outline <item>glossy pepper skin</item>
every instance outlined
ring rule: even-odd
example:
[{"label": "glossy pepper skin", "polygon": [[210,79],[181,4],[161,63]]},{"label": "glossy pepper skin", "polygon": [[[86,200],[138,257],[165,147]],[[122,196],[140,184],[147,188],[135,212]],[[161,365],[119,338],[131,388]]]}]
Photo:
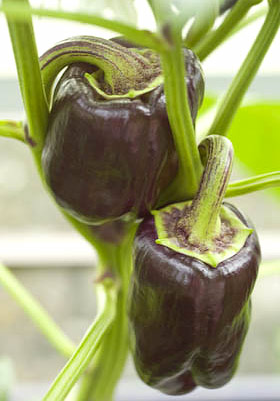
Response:
[{"label": "glossy pepper skin", "polygon": [[[195,258],[178,253],[166,247],[156,244],[157,235],[153,217],[148,217],[142,222],[136,235],[135,248],[135,264],[130,295],[129,314],[132,338],[132,346],[135,365],[139,375],[145,383],[169,395],[180,395],[191,391],[197,386],[212,388],[220,387],[229,381],[236,370],[239,356],[248,328],[250,316],[250,295],[256,279],[260,257],[260,249],[256,233],[250,234],[243,248],[234,256],[222,262],[215,268]],[[234,206],[226,204],[247,226],[251,226]]]},{"label": "glossy pepper skin", "polygon": [[[58,203],[77,219],[90,224],[101,224],[121,217],[129,213],[142,217],[155,206],[160,196],[161,191],[167,187],[175,177],[177,170],[177,158],[165,106],[165,97],[162,84],[147,94],[132,99],[122,98],[107,101],[99,95],[84,76],[85,72],[92,73],[95,68],[86,64],[72,64],[65,72],[55,89],[52,109],[50,114],[47,134],[42,156],[42,164],[46,179]],[[186,80],[192,117],[194,121],[198,108],[202,102],[204,87],[202,74],[198,60],[190,50],[185,50],[187,76]]]}]

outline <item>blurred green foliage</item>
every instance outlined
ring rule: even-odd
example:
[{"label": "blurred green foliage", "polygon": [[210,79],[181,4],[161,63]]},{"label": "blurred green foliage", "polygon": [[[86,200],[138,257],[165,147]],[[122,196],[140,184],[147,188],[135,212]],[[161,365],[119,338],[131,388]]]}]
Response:
[{"label": "blurred green foliage", "polygon": [[[234,147],[236,159],[246,168],[247,172],[254,174],[261,174],[280,170],[280,102],[262,102],[242,106],[238,111],[234,119],[229,132],[229,138],[232,142]],[[280,199],[280,189],[272,189],[273,193]]]}]

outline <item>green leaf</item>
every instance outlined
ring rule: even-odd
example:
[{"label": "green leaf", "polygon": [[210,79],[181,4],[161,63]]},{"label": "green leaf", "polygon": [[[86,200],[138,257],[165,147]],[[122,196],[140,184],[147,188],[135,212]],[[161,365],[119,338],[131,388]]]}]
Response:
[{"label": "green leaf", "polygon": [[[260,174],[266,173],[280,169],[280,102],[263,102],[243,106],[239,110],[235,118],[229,131],[229,137],[233,144],[235,152],[235,156],[247,171],[247,173]],[[273,193],[280,197],[280,189],[272,189]]]}]

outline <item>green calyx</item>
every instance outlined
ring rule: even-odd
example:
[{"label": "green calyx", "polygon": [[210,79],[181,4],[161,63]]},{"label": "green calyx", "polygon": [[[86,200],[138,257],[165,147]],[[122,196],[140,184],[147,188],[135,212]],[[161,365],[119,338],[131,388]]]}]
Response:
[{"label": "green calyx", "polygon": [[167,247],[179,253],[193,257],[202,261],[213,267],[217,267],[219,263],[233,256],[241,250],[250,234],[254,231],[249,228],[225,205],[221,207],[219,216],[220,228],[219,232],[213,236],[212,240],[205,243],[193,242],[188,242],[188,237],[189,233],[179,228],[178,225],[186,212],[190,210],[192,201],[187,201],[170,205],[158,211],[153,211],[158,238],[156,243]]},{"label": "green calyx", "polygon": [[139,90],[132,88],[130,89],[126,92],[122,94],[109,94],[102,90],[98,82],[95,78],[94,75],[86,73],[85,78],[89,81],[90,85],[94,88],[97,93],[105,99],[110,100],[124,98],[128,98],[132,99],[140,96],[151,91],[163,83],[163,79],[162,75],[160,75],[154,79],[151,83],[147,84],[147,86],[142,89],[137,89]]},{"label": "green calyx", "polygon": [[82,62],[95,66],[95,71],[91,74],[84,74],[91,86],[104,98],[107,99],[128,97],[132,98],[148,92],[163,83],[159,56],[151,50],[147,49],[137,49],[127,48],[112,41],[99,38],[84,36],[67,39],[61,42],[46,52],[40,59],[40,64],[44,86],[48,103],[50,103],[52,87],[55,80],[59,72],[65,67],[73,63]]},{"label": "green calyx", "polygon": [[231,142],[226,138],[218,135],[214,135],[206,138],[202,143],[199,148],[202,160],[206,165],[200,183],[199,189],[193,200],[168,206],[158,211],[154,211],[155,221],[158,236],[157,243],[168,247],[179,252],[199,259],[215,267],[221,262],[236,254],[244,245],[245,241],[252,230],[245,226],[241,220],[228,208],[222,204],[232,169],[233,151]]}]

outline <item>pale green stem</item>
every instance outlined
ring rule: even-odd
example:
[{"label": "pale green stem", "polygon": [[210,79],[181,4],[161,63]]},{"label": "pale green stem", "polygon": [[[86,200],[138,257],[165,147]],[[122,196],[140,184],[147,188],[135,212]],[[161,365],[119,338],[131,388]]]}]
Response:
[{"label": "pale green stem", "polygon": [[227,38],[232,36],[238,33],[243,29],[247,27],[251,24],[258,20],[266,15],[268,10],[267,6],[260,9],[259,9],[240,22],[229,34]]},{"label": "pale green stem", "polygon": [[280,186],[280,171],[260,175],[234,182],[229,184],[225,195],[227,197],[233,197],[242,195],[250,193],[257,191],[271,188]]},{"label": "pale green stem", "polygon": [[[20,87],[28,124],[30,141],[33,145],[33,152],[37,158],[37,163],[43,145],[48,119],[48,110],[43,88],[42,83],[37,50],[31,17],[29,12],[24,21],[15,21],[10,13],[7,12],[6,15],[16,63]],[[3,0],[3,8],[12,6],[15,8],[24,6],[26,10],[30,9],[28,0]]]},{"label": "pale green stem", "polygon": [[186,83],[186,72],[182,49],[181,33],[170,28],[170,32],[173,42],[169,50],[160,54],[161,58],[164,77],[164,89],[166,97],[166,104],[168,116],[179,161],[179,170],[176,178],[162,198],[171,201],[175,201],[191,199],[197,191],[200,177],[202,172],[202,168],[199,154],[195,139],[195,132],[188,102]]},{"label": "pale green stem", "polygon": [[245,18],[244,18],[231,30],[229,30],[228,34],[220,38],[216,45],[212,50],[212,52],[223,43],[231,37],[258,20],[266,15],[268,10],[267,6],[256,11],[249,16]]},{"label": "pale green stem", "polygon": [[93,365],[91,369],[85,376],[81,386],[77,401],[87,401],[91,400],[98,401],[108,401],[112,400],[116,384],[123,370],[128,352],[128,337],[127,306],[127,300],[130,277],[132,266],[132,245],[134,237],[138,224],[133,224],[130,228],[122,243],[113,251],[115,255],[114,265],[110,266],[120,280],[121,286],[118,295],[116,316],[114,322],[110,331],[104,339],[97,355],[93,361]]},{"label": "pale green stem", "polygon": [[75,345],[61,330],[42,307],[22,285],[10,271],[2,264],[0,264],[0,283],[22,308],[47,339],[60,353],[68,358],[71,356],[75,349]]},{"label": "pale green stem", "polygon": [[63,10],[56,10],[44,8],[28,8],[24,5],[3,4],[0,8],[0,12],[2,11],[9,12],[10,16],[20,21],[25,21],[31,14],[37,16],[62,19],[94,25],[111,30],[125,36],[133,42],[142,46],[150,48],[158,51],[163,50],[166,46],[164,42],[155,34],[146,30],[139,30],[128,24],[121,22],[107,19],[94,15],[88,13],[70,12]]},{"label": "pale green stem", "polygon": [[101,343],[111,326],[116,314],[116,299],[117,293],[116,286],[112,283],[111,283],[105,287],[102,283],[97,286],[97,295],[99,298],[99,302],[100,310],[95,320],[88,330],[76,351],[55,380],[47,393],[41,401],[63,401],[87,367],[97,351]]},{"label": "pale green stem", "polygon": [[94,359],[92,368],[87,371],[83,379],[79,393],[76,401],[87,401],[91,400],[98,401],[110,401],[112,400],[116,385],[122,373],[128,352],[128,327],[126,315],[126,303],[127,301],[123,294],[118,296],[117,307],[117,313],[111,328],[104,339],[95,358]]},{"label": "pale green stem", "polygon": [[266,19],[251,49],[237,74],[233,80],[224,98],[221,103],[214,120],[208,132],[208,135],[216,134],[221,135],[226,135],[229,127],[242,100],[247,90],[255,76],[273,40],[278,30],[280,22],[280,0],[272,0]]},{"label": "pale green stem", "polygon": [[190,211],[182,225],[186,224],[186,227],[190,233],[189,240],[190,243],[206,243],[219,233],[220,225],[220,220],[219,218],[220,210],[231,172],[233,157],[233,150],[231,142],[227,138],[218,136],[212,136],[205,139],[200,146],[202,158],[207,161],[200,184],[198,191],[192,202]]},{"label": "pale green stem", "polygon": [[226,16],[224,20],[219,27],[215,30],[207,34],[193,49],[201,61],[202,61],[220,45],[230,33],[240,22],[246,15],[252,6],[253,5],[262,1],[263,0],[250,1],[252,0],[244,0],[236,2],[236,4]]},{"label": "pale green stem", "polygon": [[22,142],[25,142],[24,132],[22,124],[22,122],[13,121],[7,120],[3,120],[5,121],[0,121],[0,136],[10,138],[16,139]]}]

